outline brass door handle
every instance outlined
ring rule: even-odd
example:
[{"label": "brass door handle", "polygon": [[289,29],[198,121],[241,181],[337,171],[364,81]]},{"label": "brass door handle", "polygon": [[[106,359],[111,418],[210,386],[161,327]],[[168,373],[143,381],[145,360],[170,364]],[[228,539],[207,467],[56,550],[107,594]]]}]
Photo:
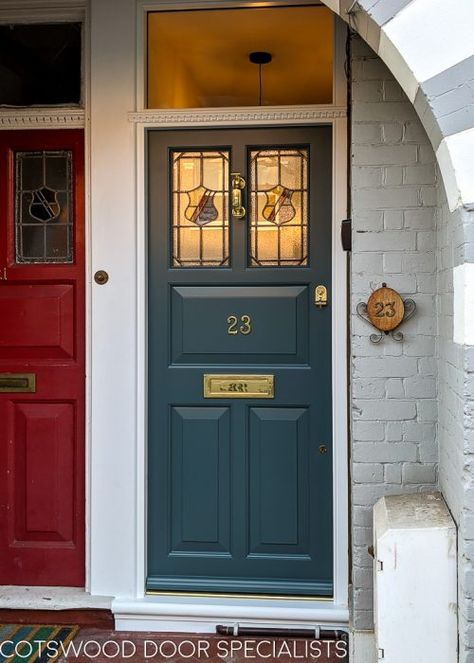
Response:
[{"label": "brass door handle", "polygon": [[231,175],[231,199],[232,217],[240,219],[244,217],[246,213],[246,211],[242,204],[242,192],[246,185],[245,179],[241,175],[239,172],[232,172]]}]

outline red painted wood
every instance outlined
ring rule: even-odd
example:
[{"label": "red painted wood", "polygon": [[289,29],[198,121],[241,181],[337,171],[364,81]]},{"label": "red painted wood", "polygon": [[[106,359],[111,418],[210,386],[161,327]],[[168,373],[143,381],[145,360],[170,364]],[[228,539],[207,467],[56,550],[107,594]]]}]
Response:
[{"label": "red painted wood", "polygon": [[75,284],[46,284],[24,285],[7,281],[2,283],[0,291],[0,319],[2,323],[0,334],[0,357],[8,359],[15,355],[18,359],[40,358],[73,358],[75,343],[74,306]]},{"label": "red painted wood", "polygon": [[[84,199],[84,147],[83,132],[79,130],[0,132],[0,277],[5,266],[7,280],[0,280],[0,373],[36,373],[37,393],[0,393],[0,584],[83,586],[85,581],[84,520],[85,351]],[[16,151],[64,150],[73,151],[74,264],[15,264],[14,239],[14,155]]]}]

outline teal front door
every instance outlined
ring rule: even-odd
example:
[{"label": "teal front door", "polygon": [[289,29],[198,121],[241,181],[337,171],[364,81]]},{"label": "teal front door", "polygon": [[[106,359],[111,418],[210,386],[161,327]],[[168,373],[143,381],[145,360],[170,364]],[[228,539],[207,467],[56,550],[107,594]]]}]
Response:
[{"label": "teal front door", "polygon": [[333,548],[331,319],[331,127],[277,128],[148,132],[149,262],[148,539],[147,590],[168,591],[328,596],[333,593]]}]

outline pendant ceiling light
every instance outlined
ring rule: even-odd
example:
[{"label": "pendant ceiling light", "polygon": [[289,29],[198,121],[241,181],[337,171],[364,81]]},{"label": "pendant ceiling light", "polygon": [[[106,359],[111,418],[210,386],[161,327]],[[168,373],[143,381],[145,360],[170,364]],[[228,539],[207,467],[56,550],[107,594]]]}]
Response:
[{"label": "pendant ceiling light", "polygon": [[272,59],[272,54],[268,52],[262,51],[256,51],[250,53],[248,57],[250,62],[259,66],[259,88],[258,105],[261,106],[262,104],[262,66],[271,63]]}]

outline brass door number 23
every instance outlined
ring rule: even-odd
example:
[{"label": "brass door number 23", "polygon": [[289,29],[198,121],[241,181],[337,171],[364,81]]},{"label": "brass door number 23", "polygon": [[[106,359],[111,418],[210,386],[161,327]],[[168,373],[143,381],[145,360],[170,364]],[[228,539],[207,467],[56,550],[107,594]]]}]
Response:
[{"label": "brass door number 23", "polygon": [[250,334],[252,331],[252,321],[250,315],[243,315],[239,318],[234,315],[229,315],[227,319],[228,327],[227,333],[230,335],[235,335],[239,334],[246,335]]}]

